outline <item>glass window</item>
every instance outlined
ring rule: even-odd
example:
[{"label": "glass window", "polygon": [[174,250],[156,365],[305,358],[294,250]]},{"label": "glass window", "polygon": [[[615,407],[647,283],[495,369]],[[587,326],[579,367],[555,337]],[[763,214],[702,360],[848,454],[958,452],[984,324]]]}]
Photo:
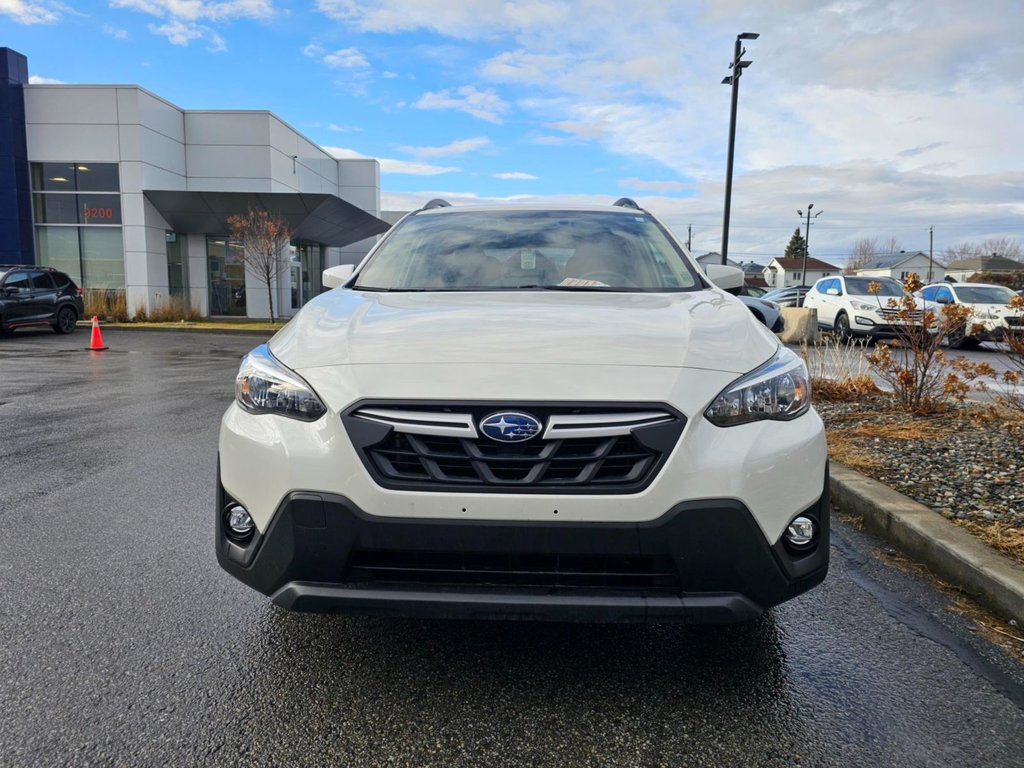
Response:
[{"label": "glass window", "polygon": [[[120,194],[90,194],[78,196],[78,205],[81,224],[122,224]],[[46,197],[54,197],[52,194]]]},{"label": "glass window", "polygon": [[37,290],[45,290],[50,291],[54,290],[54,284],[50,277],[49,273],[43,272],[32,272],[32,278],[33,288]]},{"label": "glass window", "polygon": [[118,164],[114,163],[79,163],[75,165],[76,188],[80,191],[119,191]]},{"label": "glass window", "polygon": [[56,224],[78,224],[78,218],[77,195],[41,194],[37,193],[33,195],[35,220],[37,224],[51,223]]},{"label": "glass window", "polygon": [[31,163],[32,189],[36,191],[101,191],[116,192],[120,189],[117,163]]},{"label": "glass window", "polygon": [[938,288],[934,286],[930,287],[927,287],[922,290],[922,298],[926,301],[934,301]]},{"label": "glass window", "polygon": [[884,297],[899,297],[903,295],[902,285],[891,278],[882,277],[874,278],[861,277],[855,278],[846,278],[846,287],[849,294],[857,296],[868,296],[872,294],[868,287],[873,283],[877,283],[880,287],[876,295]]},{"label": "glass window", "polygon": [[80,227],[83,277],[82,286],[89,289],[125,289],[124,267],[124,254],[121,228]]},{"label": "glass window", "polygon": [[79,285],[83,285],[81,270],[81,259],[79,235],[79,227],[53,227],[41,226],[36,228],[37,234],[36,242],[38,263],[44,266],[49,266],[66,273]]},{"label": "glass window", "polygon": [[1013,291],[1003,286],[961,286],[956,289],[958,297],[961,302],[975,304],[995,304],[1006,305],[1015,295]]},{"label": "glass window", "polygon": [[13,272],[8,274],[3,285],[4,289],[9,293],[30,293],[32,290],[32,285],[31,278],[28,272],[18,271],[20,272]]},{"label": "glass window", "polygon": [[638,291],[693,290],[702,284],[663,230],[648,214],[589,211],[466,211],[412,216],[394,229],[361,274],[356,288],[407,290],[485,290],[551,288]]},{"label": "glass window", "polygon": [[74,166],[66,163],[31,163],[32,189],[46,191],[74,191],[76,187]]}]

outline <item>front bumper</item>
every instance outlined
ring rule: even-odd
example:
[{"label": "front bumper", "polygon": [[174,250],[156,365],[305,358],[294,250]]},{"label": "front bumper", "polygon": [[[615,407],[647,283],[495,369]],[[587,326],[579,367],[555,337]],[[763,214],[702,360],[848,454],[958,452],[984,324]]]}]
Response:
[{"label": "front bumper", "polygon": [[682,502],[655,519],[643,522],[552,522],[433,519],[382,517],[367,514],[346,497],[327,493],[291,493],[283,500],[266,529],[241,545],[227,538],[223,512],[233,501],[218,481],[216,544],[219,563],[232,575],[290,610],[449,618],[622,622],[669,621],[692,623],[721,623],[753,619],[765,609],[804,592],[825,579],[829,558],[829,498],[827,476],[820,499],[803,513],[816,519],[820,533],[812,549],[796,553],[780,540],[771,545],[744,504],[730,498]]}]

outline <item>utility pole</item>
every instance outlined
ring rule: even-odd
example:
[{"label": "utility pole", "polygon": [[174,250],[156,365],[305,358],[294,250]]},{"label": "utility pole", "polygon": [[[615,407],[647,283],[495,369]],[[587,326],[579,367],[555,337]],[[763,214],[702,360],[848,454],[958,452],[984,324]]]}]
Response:
[{"label": "utility pole", "polygon": [[742,40],[754,40],[759,37],[759,33],[741,33],[736,37],[733,60],[729,67],[732,71],[731,75],[724,78],[721,83],[730,85],[732,90],[729,137],[727,157],[725,196],[721,254],[721,261],[723,265],[727,264],[733,167],[739,80],[743,70],[751,65],[751,61],[742,61],[742,56],[746,52],[742,45]]},{"label": "utility pole", "polygon": [[933,282],[933,234],[934,226],[929,226],[929,258],[928,281],[929,284]]},{"label": "utility pole", "polygon": [[[813,207],[813,202],[807,206],[806,221],[805,246],[803,260],[803,269],[801,279],[801,287],[807,286],[807,263],[809,251],[809,229],[811,222],[811,210]],[[803,211],[798,209],[797,213],[801,218],[805,217]],[[820,210],[814,216],[815,219],[824,212]]]},{"label": "utility pole", "polygon": [[687,251],[692,253],[692,245],[691,247],[692,239],[692,225],[688,225]]}]

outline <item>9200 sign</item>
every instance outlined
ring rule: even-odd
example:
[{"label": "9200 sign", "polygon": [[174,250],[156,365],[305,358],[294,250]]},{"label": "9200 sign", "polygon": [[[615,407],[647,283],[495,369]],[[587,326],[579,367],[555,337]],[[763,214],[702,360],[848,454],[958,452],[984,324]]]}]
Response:
[{"label": "9200 sign", "polygon": [[113,208],[109,207],[88,207],[87,205],[84,209],[84,214],[86,221],[93,219],[112,219],[114,216]]}]

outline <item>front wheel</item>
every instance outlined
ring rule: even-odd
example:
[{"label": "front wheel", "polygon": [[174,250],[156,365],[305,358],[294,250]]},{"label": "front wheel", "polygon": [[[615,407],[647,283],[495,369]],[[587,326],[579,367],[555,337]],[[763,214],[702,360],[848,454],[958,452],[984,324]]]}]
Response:
[{"label": "front wheel", "polygon": [[834,333],[840,342],[847,343],[852,340],[852,334],[850,328],[849,320],[846,314],[840,313],[836,318],[834,325]]},{"label": "front wheel", "polygon": [[69,307],[63,307],[58,311],[56,321],[54,328],[55,332],[62,334],[69,334],[75,330],[77,321],[77,316],[74,310]]}]

